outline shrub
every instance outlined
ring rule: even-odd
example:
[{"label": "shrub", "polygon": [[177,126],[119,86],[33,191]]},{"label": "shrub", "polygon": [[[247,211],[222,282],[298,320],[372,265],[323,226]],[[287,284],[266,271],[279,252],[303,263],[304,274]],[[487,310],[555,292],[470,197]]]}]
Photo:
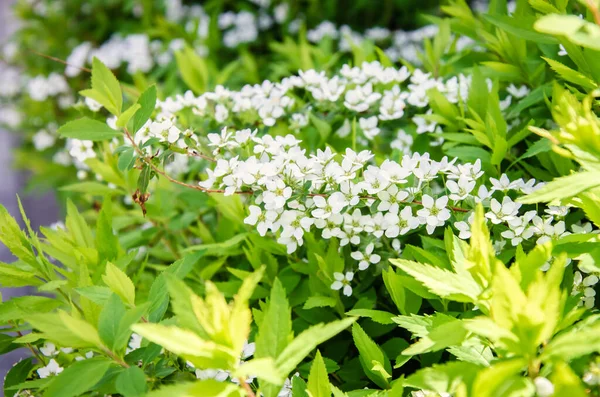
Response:
[{"label": "shrub", "polygon": [[81,210],[68,201],[65,225],[33,231],[23,213],[27,231],[21,231],[13,217],[1,210],[0,239],[18,259],[0,267],[2,285],[34,287],[53,296],[25,296],[0,304],[0,320],[5,326],[5,351],[26,345],[35,356],[21,362],[7,375],[6,392],[72,396],[82,394],[232,396],[585,396],[598,394],[596,287],[599,271],[597,266],[600,135],[596,38],[600,15],[595,3],[519,2],[511,12],[505,1],[492,1],[486,14],[474,13],[463,0],[444,5],[435,38],[424,40],[417,64],[398,65],[387,53],[368,45],[352,48],[352,63],[338,64],[336,54],[308,44],[301,33],[297,48],[289,38],[274,46],[276,53],[299,51],[301,71],[290,74],[280,56],[267,59],[283,71],[258,84],[220,86],[211,55],[202,59],[190,46],[177,53],[180,74],[190,90],[178,95],[159,77],[159,85],[134,77],[134,86],[120,80],[100,58],[92,59],[90,85],[79,93],[88,105],[57,130],[67,149],[58,152],[71,159],[82,180],[63,187],[77,196]]}]

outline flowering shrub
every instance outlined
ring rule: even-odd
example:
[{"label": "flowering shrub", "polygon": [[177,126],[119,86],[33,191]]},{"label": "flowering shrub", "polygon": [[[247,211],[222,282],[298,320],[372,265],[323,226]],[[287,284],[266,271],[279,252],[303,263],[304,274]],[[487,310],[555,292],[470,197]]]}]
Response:
[{"label": "flowering shrub", "polygon": [[[4,389],[9,395],[238,396],[593,396],[599,393],[596,293],[598,280],[600,132],[596,36],[600,15],[596,3],[543,2],[491,3],[486,13],[473,12],[463,0],[445,5],[433,38],[420,37],[418,64],[396,65],[394,52],[351,45],[352,63],[337,64],[331,52],[315,53],[328,38],[343,38],[326,23],[273,47],[283,60],[311,48],[314,63],[302,54],[298,73],[289,73],[286,65],[264,82],[250,81],[239,89],[212,75],[211,54],[203,58],[189,46],[175,53],[183,82],[191,90],[169,95],[168,77],[154,85],[140,79],[132,87],[112,73],[126,58],[103,58],[102,47],[78,47],[79,66],[91,67],[91,86],[80,91],[79,115],[58,127],[56,136],[38,138],[38,144],[55,140],[63,147],[55,154],[76,168],[79,180],[62,188],[81,197],[80,208],[68,201],[66,223],[33,232],[24,214],[25,232],[5,210],[0,210],[0,239],[18,259],[0,267],[2,285],[31,286],[51,296],[24,296],[0,304],[3,352],[25,345],[33,356],[18,363],[7,375]],[[238,28],[239,14],[221,14],[224,35]],[[125,36],[105,45],[127,48]],[[380,30],[368,30],[366,36],[390,38]],[[45,97],[63,95],[55,84]]]}]

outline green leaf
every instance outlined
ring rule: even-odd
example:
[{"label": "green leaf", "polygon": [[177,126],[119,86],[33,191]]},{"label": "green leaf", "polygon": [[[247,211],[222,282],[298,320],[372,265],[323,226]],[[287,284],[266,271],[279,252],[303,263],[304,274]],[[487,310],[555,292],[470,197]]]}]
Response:
[{"label": "green leaf", "polygon": [[526,204],[530,204],[542,202],[550,202],[554,200],[558,200],[573,197],[580,193],[592,188],[600,186],[600,172],[594,171],[585,171],[562,177],[556,178],[539,189],[532,193],[526,196],[518,198],[517,201]]},{"label": "green leaf", "polygon": [[119,189],[113,189],[109,187],[105,184],[98,182],[80,182],[60,187],[59,190],[64,191],[75,192],[98,196],[113,195],[120,195],[123,191]]},{"label": "green leaf", "polygon": [[127,126],[127,124],[138,110],[139,110],[141,106],[137,103],[132,105],[120,115],[116,121],[117,128],[118,127],[123,128]]},{"label": "green leaf", "polygon": [[281,386],[285,381],[285,377],[281,374],[279,370],[275,365],[275,361],[269,357],[263,358],[256,358],[245,362],[234,372],[234,376],[239,378],[242,377],[257,376],[260,380],[264,380],[271,385],[276,385],[276,394],[281,390]]},{"label": "green leaf", "polygon": [[295,397],[310,397],[307,392],[307,385],[305,381],[301,378],[298,376],[294,376],[292,379],[292,393],[291,395]]},{"label": "green leaf", "polygon": [[118,161],[117,166],[120,171],[124,171],[129,170],[135,165],[135,151],[132,147],[128,147],[119,153],[119,157]]},{"label": "green leaf", "polygon": [[113,260],[117,258],[118,254],[119,242],[117,237],[113,233],[112,208],[112,202],[110,198],[106,198],[103,203],[101,210],[98,216],[96,235],[96,246],[102,259]]},{"label": "green leaf", "polygon": [[121,299],[117,295],[113,293],[100,313],[98,324],[98,333],[103,341],[109,349],[114,350],[115,341],[119,328],[119,324],[126,311]]},{"label": "green leaf", "polygon": [[394,320],[392,320],[394,314],[385,311],[365,309],[354,309],[347,312],[346,315],[351,316],[367,317],[372,319],[374,321],[384,325],[389,324],[394,324]]},{"label": "green leaf", "polygon": [[306,310],[315,308],[320,307],[335,307],[337,302],[336,302],[335,298],[327,296],[310,296],[306,301],[303,307]]},{"label": "green leaf", "polygon": [[84,297],[101,306],[105,305],[112,293],[111,288],[100,286],[90,286],[86,287],[80,287],[75,289],[80,295]]},{"label": "green leaf", "polygon": [[579,376],[564,362],[559,362],[553,366],[553,370],[550,379],[554,387],[554,396],[584,397],[588,396],[586,389]]},{"label": "green leaf", "polygon": [[140,106],[140,108],[135,114],[133,118],[133,128],[132,132],[134,133],[141,129],[142,127],[151,116],[155,108],[157,96],[156,90],[156,86],[152,85],[140,96],[137,102]]},{"label": "green leaf", "polygon": [[146,378],[143,370],[136,366],[127,368],[119,374],[116,380],[115,385],[117,392],[125,397],[136,397],[145,395],[146,391],[147,391]]},{"label": "green leaf", "polygon": [[108,110],[114,115],[119,116],[121,112],[123,101],[120,85],[118,81],[110,69],[107,68],[98,58],[94,57],[92,64],[92,90],[98,94],[96,100],[102,104]]},{"label": "green leaf", "polygon": [[312,397],[331,397],[331,389],[325,364],[321,355],[320,351],[317,350],[317,353],[312,365],[308,379],[308,383],[307,388],[310,393]]},{"label": "green leaf", "polygon": [[484,14],[483,18],[497,27],[506,31],[507,32],[512,34],[519,38],[545,44],[556,44],[557,42],[555,38],[536,32],[538,30],[538,22],[535,23],[535,31],[534,26],[535,19],[531,17],[519,16],[518,19],[510,16],[502,15],[494,15]]},{"label": "green leaf", "polygon": [[83,140],[98,141],[108,140],[120,136],[122,133],[109,127],[106,123],[85,117],[69,122],[59,128],[57,133],[66,138],[71,138]]},{"label": "green leaf", "polygon": [[133,283],[129,277],[121,270],[110,262],[108,262],[106,266],[106,274],[102,276],[102,279],[109,288],[119,296],[122,298],[125,303],[131,306],[135,306],[135,288]]},{"label": "green leaf", "polygon": [[132,330],[150,341],[162,346],[166,349],[178,355],[181,355],[198,367],[232,369],[239,358],[236,356],[240,353],[235,351],[228,346],[221,345],[209,340],[202,339],[192,331],[176,327],[150,323],[132,325]]},{"label": "green leaf", "polygon": [[82,340],[88,343],[93,346],[98,347],[102,346],[102,342],[97,330],[93,325],[89,323],[84,320],[74,317],[63,311],[59,311],[58,315],[63,324],[75,335]]},{"label": "green leaf", "polygon": [[277,357],[285,348],[291,339],[292,327],[291,313],[285,290],[277,277],[274,281],[268,305],[266,309],[255,341],[256,345],[255,358],[269,357]]},{"label": "green leaf", "polygon": [[434,315],[423,318],[421,323],[415,323],[415,321],[419,321],[417,316],[399,316],[394,318],[394,321],[402,327],[409,329],[421,339],[402,352],[403,355],[414,355],[441,350],[451,346],[458,346],[462,344],[467,336],[467,331],[464,327],[463,323],[455,318],[438,312]]},{"label": "green leaf", "polygon": [[202,93],[207,89],[208,79],[208,69],[203,59],[199,57],[197,53],[193,49],[187,46],[183,49],[175,52],[175,57],[179,71],[184,81],[188,87],[198,94]]},{"label": "green leaf", "polygon": [[542,57],[557,74],[565,81],[579,85],[584,88],[592,90],[597,88],[597,84],[593,80],[581,73],[559,62],[549,58]]},{"label": "green leaf", "polygon": [[470,363],[454,361],[439,365],[434,365],[430,367],[424,368],[407,377],[404,383],[404,387],[412,387],[418,389],[433,391],[439,393],[454,393],[453,388],[462,382],[468,385],[472,383],[480,368],[479,366]]},{"label": "green leaf", "polygon": [[392,371],[392,369],[389,360],[381,349],[365,332],[356,322],[352,327],[352,333],[354,342],[359,352],[359,356],[361,364],[366,375],[370,379],[381,388],[389,388],[388,378],[379,371],[373,370],[373,362],[380,363],[389,375]]},{"label": "green leaf", "polygon": [[45,390],[44,397],[74,397],[82,395],[91,390],[103,377],[111,365],[111,361],[104,358],[94,358],[75,362],[56,377],[52,379]]},{"label": "green leaf", "polygon": [[600,352],[600,324],[595,324],[581,329],[575,328],[565,332],[552,339],[545,348],[540,359],[547,360],[552,360],[569,361],[575,358],[590,354],[596,352]]},{"label": "green leaf", "polygon": [[4,379],[4,396],[10,396],[15,394],[14,392],[10,393],[8,389],[14,386],[25,382],[34,367],[33,360],[32,358],[27,358],[22,360],[12,367],[7,373]]},{"label": "green leaf", "polygon": [[0,324],[5,324],[11,321],[20,320],[31,315],[42,314],[49,312],[61,306],[63,304],[55,299],[39,296],[25,296],[14,298],[0,304]]},{"label": "green leaf", "polygon": [[309,328],[297,336],[284,350],[277,358],[276,363],[281,372],[285,374],[291,373],[304,358],[315,348],[321,343],[331,338],[347,328],[356,321],[356,318],[347,318],[326,324],[318,324]]},{"label": "green leaf", "polygon": [[[506,389],[510,389],[516,377],[520,378],[519,374],[527,364],[525,360],[521,358],[516,358],[495,363],[491,366],[480,371],[473,385],[473,395],[488,397],[506,395],[513,395]],[[514,394],[517,395],[532,395],[530,394]],[[520,385],[515,386],[520,388]]]},{"label": "green leaf", "polygon": [[476,302],[482,291],[481,287],[468,272],[455,273],[431,265],[400,259],[390,259],[390,262],[419,281],[432,293],[444,298],[460,302]]},{"label": "green leaf", "polygon": [[225,397],[244,397],[248,395],[236,384],[216,381],[216,380],[211,379],[209,380],[205,380],[193,382],[179,383],[172,385],[164,386],[145,395],[147,397]]}]

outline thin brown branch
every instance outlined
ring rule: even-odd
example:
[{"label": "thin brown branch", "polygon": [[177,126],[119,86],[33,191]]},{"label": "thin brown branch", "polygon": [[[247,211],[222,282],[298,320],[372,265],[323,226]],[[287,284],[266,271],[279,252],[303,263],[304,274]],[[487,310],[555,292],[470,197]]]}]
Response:
[{"label": "thin brown branch", "polygon": [[[207,193],[225,193],[225,190],[215,189],[207,189],[197,185],[193,185],[183,182],[171,177],[165,172],[154,165],[145,155],[135,142],[133,138],[127,129],[124,130],[126,137],[130,142],[135,150],[143,161],[157,173],[163,176],[171,182],[185,187],[201,191]],[[457,207],[447,207],[453,211],[466,213],[470,210]],[[318,196],[327,197],[328,194],[312,193],[307,196],[312,197]],[[253,194],[253,191],[237,191],[233,194]],[[416,201],[406,202],[408,201],[402,201],[403,203],[410,204],[415,204],[422,205],[422,202]],[[361,199],[376,199],[375,197],[369,196],[360,196]]]},{"label": "thin brown branch", "polygon": [[587,0],[587,4],[593,16],[596,23],[596,24],[600,26],[600,10],[596,2],[596,0]]},{"label": "thin brown branch", "polygon": [[252,389],[249,384],[246,383],[246,379],[245,378],[241,378],[240,380],[239,378],[240,384],[247,394],[247,397],[256,397],[256,395]]},{"label": "thin brown branch", "polygon": [[112,351],[106,347],[103,347],[103,352],[107,355],[114,361],[120,365],[125,368],[129,368],[131,366],[119,357]]},{"label": "thin brown branch", "polygon": [[[45,366],[46,362],[43,357],[33,346],[32,344],[28,343],[26,343],[27,348],[31,351],[33,355],[37,358],[40,363],[41,364]],[[23,337],[24,336],[22,332],[17,329],[15,331],[19,337]],[[13,325],[16,329],[17,325],[10,321],[9,320],[9,324]]]},{"label": "thin brown branch", "polygon": [[[149,166],[152,170],[161,175],[171,182],[185,187],[197,190],[208,193],[225,193],[225,190],[211,189],[207,189],[198,185],[194,185],[183,182],[171,177],[165,172],[153,164],[151,160],[146,157],[142,150],[138,147],[133,138],[127,129],[124,129],[125,135],[132,145],[134,149],[138,154],[144,163]],[[235,194],[253,194],[253,191],[236,191]]]},{"label": "thin brown branch", "polygon": [[198,157],[206,160],[211,162],[215,162],[216,164],[217,160],[216,159],[198,152],[197,151],[192,149],[188,152],[194,157]]},{"label": "thin brown branch", "polygon": [[44,54],[34,50],[29,49],[26,51],[28,51],[37,55],[65,65],[71,67],[78,69],[85,72],[89,73],[93,72],[90,69],[83,67],[70,64],[67,62],[59,58]]}]

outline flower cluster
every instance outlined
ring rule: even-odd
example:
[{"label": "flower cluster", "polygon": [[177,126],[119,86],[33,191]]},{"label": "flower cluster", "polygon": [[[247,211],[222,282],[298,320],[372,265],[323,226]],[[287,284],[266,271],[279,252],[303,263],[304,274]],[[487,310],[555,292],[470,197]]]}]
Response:
[{"label": "flower cluster", "polygon": [[[480,162],[459,164],[454,160],[433,161],[428,154],[405,155],[399,163],[385,159],[379,166],[372,163],[373,155],[368,151],[356,152],[348,148],[343,155],[336,155],[328,148],[309,155],[299,146],[300,141],[291,135],[258,137],[248,131],[223,132],[231,137],[231,144],[222,144],[219,149],[229,151],[230,157],[217,159],[214,168],[207,169],[208,178],[199,184],[208,191],[222,192],[226,195],[238,194],[250,196],[249,215],[244,222],[255,227],[261,236],[272,232],[291,255],[303,245],[305,233],[318,232],[323,239],[338,238],[341,247],[349,245],[358,270],[365,270],[381,261],[381,254],[373,249],[382,246],[382,238],[388,239],[400,252],[400,237],[422,230],[431,235],[439,228],[452,225],[463,239],[469,238],[474,206],[481,203],[496,239],[496,248],[500,251],[510,240],[510,245],[515,246],[534,238],[537,244],[568,235],[563,218],[568,212],[568,207],[548,207],[543,215],[534,210],[521,211],[521,204],[514,201],[515,196],[530,193],[543,185],[533,180],[510,180],[504,173],[499,179],[491,178],[486,185]],[[350,295],[353,272],[336,274],[332,287]],[[573,224],[574,232],[580,232],[584,228]],[[589,276],[584,285],[598,280]],[[241,152],[253,153],[248,157],[242,159]]]}]

